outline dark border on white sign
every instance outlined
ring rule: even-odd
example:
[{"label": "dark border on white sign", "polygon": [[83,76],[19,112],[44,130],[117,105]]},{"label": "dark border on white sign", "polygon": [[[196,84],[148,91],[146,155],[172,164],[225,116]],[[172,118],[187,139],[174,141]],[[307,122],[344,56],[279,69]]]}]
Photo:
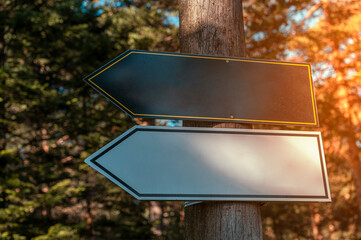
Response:
[{"label": "dark border on white sign", "polygon": [[[244,130],[216,129],[209,129],[177,127],[171,127],[139,126],[135,126],[123,134],[113,141],[109,143],[112,144],[89,161],[113,178],[117,184],[126,188],[128,192],[138,199],[150,200],[155,199],[160,200],[164,197],[164,200],[174,199],[181,200],[196,200],[194,199],[202,200],[211,198],[220,199],[236,200],[241,201],[249,201],[253,199],[252,201],[263,201],[267,198],[267,201],[280,201],[280,199],[284,199],[287,201],[294,201],[291,199],[300,199],[296,201],[302,202],[302,198],[306,202],[312,201],[313,198],[315,202],[320,201],[327,202],[331,201],[329,190],[327,174],[324,159],[321,136],[319,132],[289,131],[261,130]],[[315,196],[307,195],[258,195],[230,194],[141,194],[117,176],[97,162],[98,159],[122,142],[137,132],[138,131],[169,132],[215,133],[226,134],[264,135],[287,136],[317,137],[320,161],[325,195],[319,195]]]}]

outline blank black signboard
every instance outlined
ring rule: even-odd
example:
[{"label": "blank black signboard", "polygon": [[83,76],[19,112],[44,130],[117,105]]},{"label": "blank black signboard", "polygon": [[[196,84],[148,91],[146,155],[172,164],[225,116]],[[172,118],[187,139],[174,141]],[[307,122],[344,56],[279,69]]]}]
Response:
[{"label": "blank black signboard", "polygon": [[253,123],[272,124],[318,126],[318,119],[310,64],[250,59],[195,55],[175,53],[154,52],[135,50],[129,50],[83,79],[94,88],[132,117],[149,118],[183,119],[209,121],[223,121]]}]

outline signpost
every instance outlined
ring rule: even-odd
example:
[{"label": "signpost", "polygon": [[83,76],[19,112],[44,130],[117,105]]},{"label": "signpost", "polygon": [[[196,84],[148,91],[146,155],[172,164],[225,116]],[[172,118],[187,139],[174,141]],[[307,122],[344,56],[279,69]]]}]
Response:
[{"label": "signpost", "polygon": [[317,114],[310,65],[305,63],[296,63],[239,58],[207,56],[187,54],[128,50],[84,79],[89,84],[132,117],[147,118],[160,118],[255,123],[318,126]]},{"label": "signpost", "polygon": [[135,50],[129,50],[83,79],[90,85],[133,118],[151,118],[184,119],[184,125],[229,127],[237,129],[194,128],[188,127],[177,128],[136,126],[112,141],[84,161],[92,167],[139,200],[196,200],[205,201],[200,204],[190,205],[185,210],[186,239],[262,239],[262,228],[259,202],[274,201],[327,202],[331,201],[321,137],[320,132],[256,130],[250,129],[254,123],[315,127],[319,125],[310,64],[229,57],[230,55],[245,56],[245,47],[242,8],[242,0],[221,1],[205,0],[201,2],[179,0],[181,51],[194,54],[155,52]]},{"label": "signpost", "polygon": [[139,200],[208,200],[277,201],[326,202],[330,201],[330,195],[320,132],[287,131],[236,129],[154,127],[146,126],[135,126],[86,159],[86,163],[95,169]]}]

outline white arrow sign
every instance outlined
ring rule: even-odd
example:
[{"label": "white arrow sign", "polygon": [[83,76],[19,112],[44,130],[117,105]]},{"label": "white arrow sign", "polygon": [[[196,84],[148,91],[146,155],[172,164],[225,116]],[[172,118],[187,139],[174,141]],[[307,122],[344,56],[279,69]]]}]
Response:
[{"label": "white arrow sign", "polygon": [[253,201],[276,201],[327,202],[331,201],[321,137],[320,132],[288,131],[233,129],[185,128],[135,126],[109,143],[85,160],[85,162],[136,198],[142,200],[230,200]]}]

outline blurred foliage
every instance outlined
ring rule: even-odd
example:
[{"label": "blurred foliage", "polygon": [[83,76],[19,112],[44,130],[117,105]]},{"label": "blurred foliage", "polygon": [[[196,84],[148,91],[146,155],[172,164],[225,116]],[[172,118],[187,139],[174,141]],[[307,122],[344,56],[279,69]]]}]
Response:
[{"label": "blurred foliage", "polygon": [[32,239],[37,240],[66,240],[70,239],[75,240],[79,239],[79,237],[76,230],[72,227],[68,226],[64,226],[60,224],[55,224],[55,225],[50,227],[48,233],[45,235],[41,235]]},{"label": "blurred foliage", "polygon": [[[245,11],[248,51],[249,57],[255,57],[312,63],[318,111],[323,139],[332,198],[332,203],[294,204],[268,204],[262,208],[264,239],[361,239],[361,99],[361,3],[356,1],[309,0],[301,1],[290,1],[284,0],[272,1],[245,0]],[[299,130],[310,130],[306,128],[292,128]],[[270,126],[261,126],[266,129]]]},{"label": "blurred foliage", "polygon": [[160,2],[142,1],[106,1],[101,4],[97,1],[69,0],[45,0],[23,1],[5,0],[0,3],[0,156],[0,239],[150,239],[153,235],[147,202],[137,201],[99,174],[95,174],[82,160],[134,124],[127,116],[86,85],[81,79],[128,48],[176,51],[178,43],[176,38],[177,28],[168,22],[168,15],[174,11],[169,1]]},{"label": "blurred foliage", "polygon": [[[168,20],[177,14],[177,2],[173,0],[152,1],[112,0],[99,1],[85,0],[2,0],[0,4],[0,239],[184,239],[184,217],[182,202],[160,202],[138,201],[86,165],[82,160],[135,124],[125,114],[86,85],[81,79],[124,51],[130,48],[173,52],[178,50],[177,27]],[[262,207],[264,239],[361,239],[361,109],[361,4],[355,1],[309,0],[244,0],[244,11],[248,57],[312,62],[318,109],[333,203],[268,203]]]}]

